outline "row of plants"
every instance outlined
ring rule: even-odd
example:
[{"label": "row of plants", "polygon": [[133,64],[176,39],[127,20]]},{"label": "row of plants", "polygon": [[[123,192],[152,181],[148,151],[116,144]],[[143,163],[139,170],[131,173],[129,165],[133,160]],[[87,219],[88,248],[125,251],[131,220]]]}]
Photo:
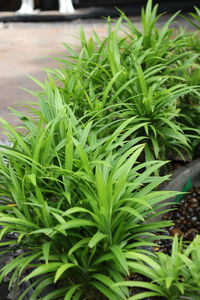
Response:
[{"label": "row of plants", "polygon": [[167,153],[172,152],[182,155],[181,149],[193,153],[199,140],[198,131],[194,130],[199,127],[199,81],[200,77],[199,62],[199,52],[200,46],[197,32],[187,32],[183,29],[176,31],[170,27],[178,13],[171,17],[164,26],[158,29],[156,25],[159,18],[157,14],[157,6],[153,7],[150,0],[147,5],[146,11],[142,11],[141,21],[143,26],[141,31],[123,14],[114,24],[108,20],[108,33],[106,38],[101,40],[95,32],[91,38],[87,41],[83,31],[80,32],[81,50],[75,51],[73,47],[65,45],[70,55],[65,59],[57,59],[63,63],[63,68],[56,70],[48,70],[48,80],[43,83],[36,81],[43,91],[36,94],[42,104],[43,111],[38,112],[45,122],[49,122],[53,115],[55,98],[61,96],[66,104],[70,106],[77,117],[82,119],[84,123],[95,120],[96,129],[101,131],[101,136],[107,136],[125,119],[136,116],[131,126],[144,123],[142,127],[136,132],[136,136],[144,136],[146,140],[145,154],[147,159],[166,159]]},{"label": "row of plants", "polygon": [[[28,280],[29,284],[18,299],[23,300],[25,295],[31,291],[30,300],[41,299],[45,300],[54,299],[74,300],[83,299],[98,300],[147,299],[154,296],[172,300],[181,299],[199,299],[199,252],[200,246],[198,237],[187,247],[184,242],[174,238],[171,255],[152,252],[156,240],[172,238],[164,234],[165,228],[172,225],[171,221],[151,221],[167,211],[165,200],[180,194],[177,192],[160,190],[161,185],[171,177],[166,173],[167,158],[179,155],[183,160],[186,155],[195,156],[198,148],[200,127],[199,118],[200,103],[199,31],[188,32],[184,29],[172,29],[171,25],[178,13],[173,16],[161,27],[157,27],[157,5],[153,7],[150,0],[141,15],[142,27],[141,31],[121,11],[121,17],[114,23],[108,18],[108,33],[106,38],[102,39],[94,32],[92,37],[87,40],[82,29],[80,35],[81,47],[77,52],[70,45],[65,45],[70,55],[65,59],[59,59],[64,65],[59,69],[47,71],[47,80],[43,82],[33,79],[41,88],[36,92],[28,91],[37,97],[37,103],[26,103],[27,113],[11,110],[21,119],[21,125],[16,129],[5,121],[0,122],[13,146],[1,145],[0,162],[0,222],[1,254],[22,250],[1,271],[0,280],[10,275],[10,289],[17,280],[21,285]],[[136,273],[142,274],[144,281],[131,280],[131,276]],[[199,11],[197,7],[193,19],[198,23]],[[12,233],[12,240],[4,240],[4,237]],[[139,287],[144,290],[135,294],[134,290]]]}]

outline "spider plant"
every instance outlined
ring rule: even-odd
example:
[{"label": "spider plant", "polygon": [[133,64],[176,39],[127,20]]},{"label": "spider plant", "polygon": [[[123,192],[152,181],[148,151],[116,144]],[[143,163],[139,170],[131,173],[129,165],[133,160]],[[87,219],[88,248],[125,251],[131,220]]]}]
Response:
[{"label": "spider plant", "polygon": [[135,116],[133,126],[137,124],[144,124],[135,134],[146,137],[146,146],[144,151],[146,159],[166,159],[166,153],[173,152],[181,156],[183,151],[191,152],[192,140],[197,139],[199,131],[194,130],[194,124],[187,113],[188,99],[196,99],[199,108],[199,84],[196,75],[198,71],[189,71],[196,68],[199,55],[188,47],[188,41],[191,35],[183,31],[175,32],[170,26],[178,13],[171,17],[162,28],[155,26],[160,16],[157,13],[157,6],[151,6],[153,1],[149,0],[145,9],[142,10],[142,32],[123,14],[112,28],[112,21],[108,18],[108,36],[102,40],[95,32],[88,41],[82,29],[79,37],[81,44],[79,52],[69,45],[65,45],[70,55],[65,59],[57,59],[63,63],[63,69],[47,70],[48,78],[44,83],[34,80],[42,90],[34,93],[39,101],[41,112],[37,112],[40,118],[49,122],[45,115],[50,111],[53,116],[57,111],[52,112],[56,106],[57,97],[62,97],[65,103],[70,106],[77,118],[81,118],[86,123],[94,119],[99,128],[105,128],[106,123],[111,122],[112,126],[107,127],[105,132],[101,131],[102,136],[112,133],[122,120]]},{"label": "spider plant", "polygon": [[[75,117],[71,110],[64,105],[60,107],[56,114],[47,124],[42,123],[35,127],[32,119],[22,119],[31,132],[24,136],[2,119],[1,123],[13,142],[13,147],[1,146],[0,163],[0,194],[1,198],[0,213],[0,221],[1,253],[10,252],[21,249],[21,253],[7,264],[1,271],[1,280],[11,272],[10,287],[17,278],[21,278],[20,284],[29,280],[30,284],[18,300],[22,300],[27,291],[32,290],[31,300],[35,300],[42,296],[42,300],[55,299],[117,299],[129,299],[129,289],[122,287],[111,287],[114,283],[125,280],[126,276],[132,271],[131,262],[138,258],[138,253],[148,254],[147,247],[154,245],[153,241],[158,237],[153,232],[160,232],[171,223],[162,221],[149,223],[152,217],[162,213],[166,209],[162,201],[178,193],[172,192],[155,190],[167,177],[152,176],[154,172],[165,163],[161,161],[150,161],[140,164],[136,163],[145,145],[141,144],[142,138],[128,139],[137,127],[128,128],[131,119],[124,121],[110,136],[100,138],[90,122],[85,126]],[[15,233],[15,237],[10,241],[4,241],[3,237],[10,232]],[[45,290],[48,285],[52,285],[55,289]],[[156,212],[157,208],[162,208],[160,212]],[[128,257],[131,252],[132,258]]]},{"label": "spider plant", "polygon": [[187,17],[183,16],[185,19],[197,29],[200,30],[200,10],[199,8],[195,6],[195,8],[194,6],[195,12],[193,13],[189,13],[189,16],[191,17]]},{"label": "spider plant", "polygon": [[[136,295],[129,298],[129,300],[144,299],[149,295],[156,296],[161,296],[165,299],[171,300],[192,299],[199,299],[200,281],[199,274],[199,264],[200,236],[197,235],[190,245],[186,247],[183,245],[182,240],[178,241],[178,237],[176,235],[173,241],[172,252],[170,256],[163,253],[157,253],[154,257],[150,257],[147,259],[145,255],[138,253],[138,262],[140,259],[140,263],[136,262],[129,262],[133,269],[133,270],[149,278],[150,282],[132,281],[123,282],[114,284],[113,286],[122,287],[142,287],[148,291]],[[127,258],[133,256],[127,253]],[[143,264],[141,267],[141,260]]]}]

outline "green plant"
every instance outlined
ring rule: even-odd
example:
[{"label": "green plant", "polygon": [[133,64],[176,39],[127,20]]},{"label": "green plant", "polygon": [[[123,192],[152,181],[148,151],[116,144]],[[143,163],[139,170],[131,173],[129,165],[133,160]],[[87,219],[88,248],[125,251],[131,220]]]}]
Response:
[{"label": "green plant", "polygon": [[200,10],[199,8],[195,6],[194,9],[195,7],[195,13],[189,13],[190,17],[191,18],[183,16],[184,18],[196,28],[199,30],[200,30]]},{"label": "green plant", "polygon": [[[67,44],[66,48],[72,55],[63,61],[64,67],[60,70],[47,70],[48,78],[44,83],[34,79],[41,89],[37,92],[30,92],[38,98],[37,108],[28,103],[27,108],[35,117],[12,110],[22,121],[19,132],[4,120],[0,120],[13,146],[11,147],[1,146],[0,159],[0,222],[1,254],[21,250],[22,252],[2,269],[0,279],[11,273],[10,288],[16,278],[20,278],[20,284],[31,279],[30,285],[18,299],[21,300],[28,291],[34,289],[30,300],[43,299],[85,300],[102,299],[120,300],[125,299],[132,300],[152,296],[174,297],[191,290],[198,295],[197,287],[199,278],[195,275],[198,270],[192,263],[199,258],[195,241],[187,252],[182,252],[175,237],[171,256],[153,254],[147,248],[154,245],[154,240],[164,238],[155,234],[163,231],[171,222],[151,222],[151,218],[161,214],[167,209],[162,201],[177,194],[176,192],[157,191],[160,186],[169,176],[154,176],[165,163],[153,158],[166,158],[167,152],[174,151],[182,155],[182,150],[191,150],[191,140],[196,139],[193,120],[187,116],[187,109],[191,100],[195,102],[195,117],[199,108],[199,90],[198,81],[199,55],[190,42],[194,36],[183,31],[177,33],[169,27],[175,15],[160,29],[156,28],[157,17],[157,6],[152,7],[152,1],[148,0],[146,10],[142,10],[142,19],[143,31],[138,30],[127,17],[122,14],[114,29],[108,18],[108,36],[102,41],[95,32],[88,41],[81,30],[81,50],[77,52]],[[125,281],[132,272],[141,273],[153,281],[149,283]],[[148,289],[142,295],[130,296],[129,285],[142,287]],[[10,241],[3,241],[4,236],[10,232],[15,233],[15,238]],[[54,286],[54,290],[46,291],[45,287],[50,285]],[[171,278],[166,273],[166,267],[171,273]],[[125,29],[123,34],[119,34],[121,27]],[[187,278],[186,285],[181,278]]]},{"label": "green plant", "polygon": [[[102,137],[112,133],[123,120],[132,117],[136,117],[131,125],[143,124],[134,135],[146,137],[145,159],[166,159],[167,153],[174,152],[181,156],[183,151],[191,152],[192,140],[197,139],[199,131],[194,129],[194,123],[187,113],[191,99],[195,99],[195,116],[198,117],[199,105],[199,83],[196,76],[199,54],[190,47],[190,40],[193,35],[182,30],[177,33],[170,26],[178,13],[169,19],[163,27],[157,28],[156,24],[160,16],[157,13],[157,5],[153,7],[151,0],[149,0],[145,9],[142,10],[142,32],[123,14],[116,23],[113,30],[111,19],[108,19],[108,35],[102,41],[95,31],[92,37],[87,40],[82,29],[80,35],[81,46],[80,51],[76,51],[69,45],[65,45],[70,55],[65,59],[57,59],[63,63],[63,69],[47,70],[48,77],[44,84],[34,79],[42,90],[34,93],[40,102],[39,118],[47,122],[50,120],[45,116],[49,110],[49,115],[54,116],[59,92],[66,104],[70,106],[77,118],[81,118],[84,123],[95,119],[95,125],[100,128]],[[109,122],[110,126],[104,126]]]},{"label": "green plant", "polygon": [[[98,137],[98,133],[91,129],[91,123],[84,126],[76,119],[71,110],[61,104],[56,116],[45,127],[43,123],[35,127],[33,119],[22,119],[30,131],[28,135],[17,132],[12,126],[2,120],[3,127],[9,134],[13,147],[1,146],[0,163],[0,192],[1,200],[0,211],[1,239],[8,233],[12,232],[18,235],[13,240],[0,242],[1,254],[21,248],[22,252],[1,270],[1,280],[11,272],[10,287],[16,278],[21,278],[21,283],[30,279],[34,279],[30,285],[18,299],[21,300],[30,289],[34,289],[31,300],[35,300],[48,285],[55,284],[55,289],[42,296],[42,300],[55,299],[125,299],[129,298],[128,288],[112,287],[115,282],[122,281],[130,273],[131,263],[137,258],[139,253],[149,253],[144,248],[154,245],[153,241],[158,237],[153,233],[163,231],[163,226],[168,226],[171,222],[161,222],[146,223],[153,217],[162,213],[165,206],[162,201],[178,193],[153,190],[169,177],[156,177],[151,174],[165,163],[158,161],[148,161],[138,165],[137,160],[145,145],[137,143],[143,138],[127,139],[134,132],[134,126],[129,130],[128,125],[132,120],[130,119],[122,123],[113,134],[105,138]],[[160,212],[156,214],[156,208],[163,208]],[[132,254],[132,259],[127,255]]]},{"label": "green plant", "polygon": [[[178,241],[178,236],[174,237],[171,255],[160,253],[155,254],[154,258],[149,256],[148,260],[144,254],[138,254],[138,260],[140,260],[140,264],[133,262],[132,265],[133,270],[143,275],[148,278],[150,282],[133,281],[117,283],[113,286],[121,286],[125,287],[129,286],[134,287],[142,287],[147,290],[151,290],[153,295],[161,296],[168,300],[191,299],[199,299],[200,281],[199,273],[200,274],[200,236],[197,235],[190,245],[186,247],[182,244],[182,240]],[[129,300],[140,299],[145,299],[145,294],[149,292],[145,292],[134,296]],[[141,266],[141,261],[143,261],[143,266]],[[129,257],[128,252],[126,257]]]},{"label": "green plant", "polygon": [[[193,32],[187,37],[186,42],[182,50],[183,52],[189,49],[193,52],[196,57],[193,61],[192,65],[186,67],[180,75],[184,78],[189,85],[195,85],[199,86],[200,76],[200,67],[199,62],[200,64],[199,55],[200,48],[199,35],[199,30]],[[185,124],[187,128],[188,127],[193,127],[197,129],[197,134],[199,135],[200,124],[199,120],[200,108],[200,98],[198,94],[188,95],[183,98],[179,104],[180,110],[182,115],[187,116],[185,119],[181,119],[181,123]],[[190,17],[182,16],[186,20],[198,29],[200,29],[199,25],[200,23],[200,11],[196,6],[195,8],[196,13],[189,13]],[[196,138],[192,141],[194,150],[199,143],[199,138]],[[192,134],[190,139],[192,140]],[[187,61],[183,63],[187,63]]]},{"label": "green plant", "polygon": [[200,295],[199,290],[200,292],[200,237],[198,234],[193,241],[191,243],[185,250],[183,253],[179,254],[180,259],[181,259],[184,264],[183,270],[182,272],[186,289],[186,296],[190,297],[194,297],[192,298],[197,300]]}]

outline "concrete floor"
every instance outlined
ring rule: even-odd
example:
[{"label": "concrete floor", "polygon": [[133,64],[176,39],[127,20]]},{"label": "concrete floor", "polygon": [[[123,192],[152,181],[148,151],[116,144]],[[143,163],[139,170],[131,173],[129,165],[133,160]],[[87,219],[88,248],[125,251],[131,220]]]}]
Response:
[{"label": "concrete floor", "polygon": [[[71,43],[75,45],[79,45],[79,39],[78,39],[80,27],[82,25],[87,36],[91,35],[92,31],[94,30],[102,37],[106,35],[106,25],[104,20],[77,20],[72,22],[52,23],[0,23],[0,106],[0,118],[3,118],[15,125],[19,123],[16,118],[12,116],[8,109],[8,106],[14,107],[17,103],[29,100],[36,100],[20,88],[27,88],[33,90],[37,89],[37,87],[32,80],[30,80],[26,75],[32,75],[42,81],[45,77],[44,68],[55,67],[59,66],[59,63],[51,58],[49,57],[62,57],[66,55],[66,51],[62,43],[65,42]],[[139,25],[139,21],[137,17],[135,19],[137,24]],[[2,131],[0,127],[0,136],[2,139]]]},{"label": "concrete floor", "polygon": [[[59,23],[49,24],[35,23],[31,24],[25,23],[6,24],[0,28],[0,112],[0,118],[3,118],[15,125],[17,122],[16,118],[11,115],[8,109],[8,106],[14,107],[16,103],[35,99],[20,88],[24,87],[33,90],[37,89],[37,87],[33,81],[28,78],[28,75],[31,75],[42,81],[46,76],[43,70],[45,68],[52,68],[59,66],[59,62],[50,57],[64,57],[67,53],[62,43],[65,42],[71,43],[75,45],[79,44],[78,36],[79,36],[80,25],[84,25],[84,29],[88,37],[94,29],[96,31],[102,36],[104,36],[106,32],[106,28],[105,23],[101,21],[89,22],[81,22],[77,21],[70,23]],[[0,136],[2,133],[0,127]]]}]

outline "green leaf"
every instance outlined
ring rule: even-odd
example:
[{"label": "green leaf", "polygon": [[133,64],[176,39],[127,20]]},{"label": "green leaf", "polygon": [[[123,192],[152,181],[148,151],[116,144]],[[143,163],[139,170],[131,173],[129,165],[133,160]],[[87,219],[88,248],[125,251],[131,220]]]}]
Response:
[{"label": "green leaf", "polygon": [[54,279],[54,283],[56,283],[61,276],[62,276],[64,272],[71,268],[75,267],[76,265],[71,263],[67,263],[65,264],[64,264],[58,268],[58,270],[56,272]]},{"label": "green leaf", "polygon": [[72,285],[68,291],[65,295],[64,300],[71,300],[74,298],[72,298],[77,289],[78,289],[82,286],[79,284],[75,285]]},{"label": "green leaf", "polygon": [[107,237],[106,235],[100,232],[97,232],[90,240],[88,244],[89,248],[91,248],[95,247],[98,243],[99,242],[106,237]]},{"label": "green leaf", "polygon": [[169,290],[173,281],[174,278],[172,277],[168,277],[170,276],[166,277],[166,286],[167,290]]},{"label": "green leaf", "polygon": [[43,296],[42,300],[51,300],[58,299],[64,296],[66,290],[65,286],[64,288],[58,288],[55,290],[54,290],[46,295],[47,296]]},{"label": "green leaf", "polygon": [[159,296],[160,296],[160,294],[153,292],[142,292],[144,293],[140,293],[134,296],[128,298],[128,300],[132,300],[147,299],[148,297]]},{"label": "green leaf", "polygon": [[122,250],[119,246],[115,245],[114,244],[111,248],[110,246],[110,249],[119,263],[120,263],[121,266],[124,270],[127,275],[129,275],[129,270],[128,265],[126,259],[126,257]]},{"label": "green leaf", "polygon": [[96,224],[93,222],[89,220],[81,219],[76,218],[78,219],[67,221],[66,220],[66,224],[60,225],[58,225],[54,228],[56,229],[63,230],[67,230],[73,228],[85,227],[86,226],[96,227]]},{"label": "green leaf", "polygon": [[137,259],[141,260],[146,264],[147,264],[153,268],[155,269],[153,270],[159,270],[160,266],[159,265],[155,260],[156,259],[153,259],[147,255],[140,253],[138,253],[133,251],[131,252],[126,252],[126,258],[131,258],[135,260]]},{"label": "green leaf", "polygon": [[29,174],[28,176],[27,174],[27,179],[29,179],[32,184],[36,187],[36,175],[34,174]]},{"label": "green leaf", "polygon": [[112,290],[114,290],[112,291],[119,295],[120,298],[121,296],[121,299],[125,299],[125,296],[120,288],[116,286],[114,286],[114,281],[107,276],[106,276],[102,274],[94,274],[92,277],[96,279]]},{"label": "green leaf", "polygon": [[110,300],[116,299],[117,300],[117,296],[113,291],[112,293],[111,289],[100,283],[95,281],[96,282],[91,282],[91,286],[92,285],[98,290],[105,296]]},{"label": "green leaf", "polygon": [[90,240],[90,238],[86,238],[82,239],[76,243],[70,248],[68,252],[68,256],[70,256],[77,250],[81,248],[86,246]]},{"label": "green leaf", "polygon": [[36,276],[41,275],[48,273],[52,273],[52,272],[54,273],[61,265],[62,267],[62,263],[58,262],[53,262],[43,265],[41,265],[34,270],[28,275],[23,278],[22,282],[27,281],[32,278]]},{"label": "green leaf", "polygon": [[87,209],[82,207],[73,207],[65,211],[62,215],[63,216],[67,216],[75,213],[86,212],[84,213],[89,213],[91,212]]},{"label": "green leaf", "polygon": [[161,287],[158,286],[158,285],[147,282],[141,281],[124,281],[122,282],[118,282],[113,284],[113,286],[120,286],[124,287],[122,286],[131,287],[140,287],[144,289],[148,289],[159,293],[160,295],[165,296],[165,294],[163,294]]},{"label": "green leaf", "polygon": [[46,264],[48,264],[49,258],[50,249],[51,245],[51,242],[47,242],[43,244],[42,247],[43,254],[44,258]]},{"label": "green leaf", "polygon": [[126,206],[119,208],[118,211],[123,211],[128,213],[135,217],[140,219],[140,220],[144,221],[144,219],[141,214],[138,213],[138,211],[130,207]]}]

